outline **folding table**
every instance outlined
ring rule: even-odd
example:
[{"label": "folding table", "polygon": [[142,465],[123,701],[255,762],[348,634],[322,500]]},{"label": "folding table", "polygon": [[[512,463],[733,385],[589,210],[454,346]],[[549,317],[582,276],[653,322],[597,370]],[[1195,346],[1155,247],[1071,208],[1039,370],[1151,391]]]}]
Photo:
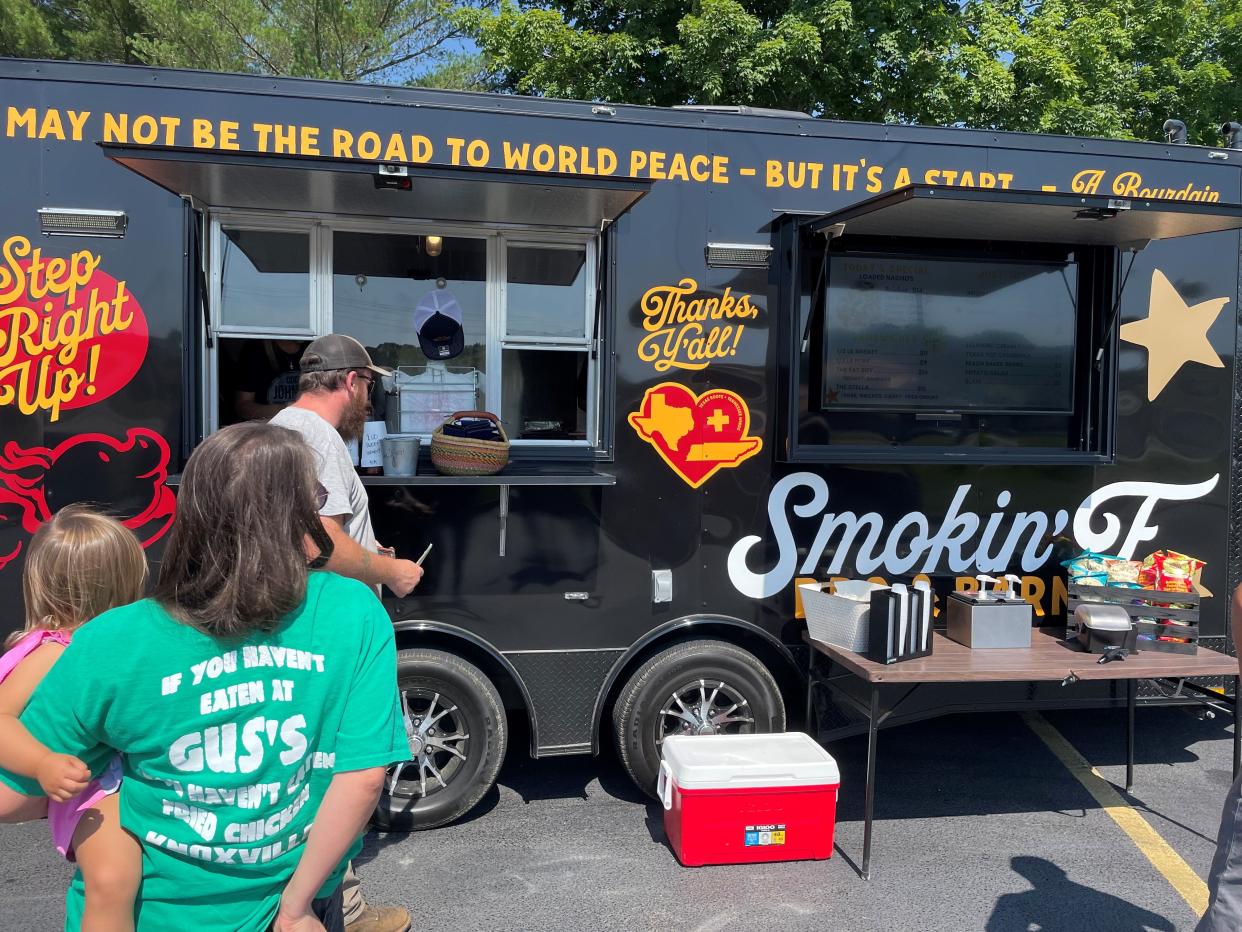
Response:
[{"label": "folding table", "polygon": [[[1178,683],[1183,688],[1233,708],[1233,772],[1236,778],[1242,751],[1237,702],[1239,679],[1238,659],[1201,646],[1195,655],[1145,651],[1102,664],[1099,656],[1079,649],[1076,640],[1066,641],[1064,628],[1034,629],[1031,647],[1015,649],[971,649],[933,631],[933,652],[930,656],[887,665],[869,660],[858,653],[804,637],[811,646],[805,719],[811,727],[815,688],[825,688],[868,717],[864,836],[862,876],[869,880],[874,807],[877,734],[880,727],[924,684],[951,684],[1056,681],[1068,686],[1080,681],[1125,681],[1127,693],[1127,739],[1126,790],[1133,785],[1134,723],[1137,680],[1183,681],[1190,678],[1223,676],[1233,678],[1234,699],[1191,682]],[[843,680],[858,680],[867,686],[868,701],[864,703],[840,688]],[[901,692],[886,708],[881,704],[882,693],[888,686]],[[826,670],[816,668],[819,657],[826,658]]]}]

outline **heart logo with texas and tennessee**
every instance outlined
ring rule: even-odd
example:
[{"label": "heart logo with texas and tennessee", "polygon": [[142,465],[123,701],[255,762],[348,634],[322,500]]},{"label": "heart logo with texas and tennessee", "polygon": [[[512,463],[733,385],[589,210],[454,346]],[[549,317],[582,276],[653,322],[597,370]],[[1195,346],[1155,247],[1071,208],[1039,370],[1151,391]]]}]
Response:
[{"label": "heart logo with texas and tennessee", "polygon": [[722,389],[713,389],[698,395],[679,383],[665,382],[648,389],[644,396],[640,411],[629,415],[628,421],[641,438],[651,444],[664,461],[692,488],[698,488],[720,469],[734,467],[759,452],[762,447],[762,438],[748,435],[750,417],[748,407],[736,393]]}]

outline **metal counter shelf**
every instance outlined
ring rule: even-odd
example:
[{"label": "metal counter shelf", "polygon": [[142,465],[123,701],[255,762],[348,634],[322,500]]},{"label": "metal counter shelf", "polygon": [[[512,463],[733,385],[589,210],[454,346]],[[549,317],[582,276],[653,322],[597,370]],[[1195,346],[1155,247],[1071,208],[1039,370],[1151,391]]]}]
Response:
[{"label": "metal counter shelf", "polygon": [[569,463],[543,460],[518,461],[509,463],[501,473],[488,476],[451,476],[437,474],[428,456],[420,455],[417,474],[412,476],[361,476],[362,481],[365,486],[409,486],[424,485],[457,486],[611,486],[616,484],[616,476],[599,471],[593,464],[586,462]]},{"label": "metal counter shelf", "polygon": [[[427,486],[444,487],[493,487],[498,489],[498,556],[506,556],[507,534],[507,521],[510,505],[510,489],[515,486],[528,487],[562,487],[613,486],[617,483],[615,475],[598,471],[594,463],[586,461],[569,462],[550,460],[520,460],[509,463],[501,473],[489,476],[448,476],[437,474],[431,462],[429,452],[420,452],[416,475],[410,476],[361,476],[364,486],[375,488]],[[165,484],[174,488],[181,483],[181,474],[168,476]]]},{"label": "metal counter shelf", "polygon": [[[582,462],[569,463],[541,460],[511,462],[501,473],[489,476],[447,476],[436,473],[428,457],[420,457],[417,474],[412,476],[360,476],[364,486],[495,486],[499,487],[520,486],[615,486],[616,475],[599,471],[593,464]],[[177,488],[181,483],[181,474],[173,474],[167,478],[166,485]]]}]

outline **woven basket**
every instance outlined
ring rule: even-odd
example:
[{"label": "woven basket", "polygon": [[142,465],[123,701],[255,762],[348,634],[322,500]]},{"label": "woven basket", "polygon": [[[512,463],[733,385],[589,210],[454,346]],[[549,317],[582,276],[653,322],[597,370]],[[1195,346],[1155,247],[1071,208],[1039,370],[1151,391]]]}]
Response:
[{"label": "woven basket", "polygon": [[444,423],[451,424],[462,418],[484,418],[493,422],[501,436],[501,441],[485,440],[444,435],[443,424],[433,432],[430,446],[432,463],[440,474],[456,476],[484,476],[499,473],[509,462],[509,440],[498,418],[492,413],[481,411],[460,411],[452,414]]}]

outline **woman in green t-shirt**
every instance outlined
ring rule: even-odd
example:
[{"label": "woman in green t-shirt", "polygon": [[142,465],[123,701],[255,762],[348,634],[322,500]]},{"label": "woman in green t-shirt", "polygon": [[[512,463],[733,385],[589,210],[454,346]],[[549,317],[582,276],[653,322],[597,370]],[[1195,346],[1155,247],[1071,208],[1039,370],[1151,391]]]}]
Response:
[{"label": "woman in green t-shirt", "polygon": [[[120,798],[121,824],[143,844],[143,882],[136,910],[137,930],[192,928],[203,932],[341,929],[339,885],[345,862],[360,848],[362,832],[382,788],[385,766],[409,755],[397,694],[391,620],[373,592],[363,584],[311,568],[323,564],[331,547],[319,521],[313,455],[293,431],[258,422],[226,427],[203,443],[187,463],[154,598],[107,612],[83,628],[31,697],[20,721],[52,751],[77,756],[96,774],[117,751],[125,759]],[[75,875],[66,898],[67,929],[79,928],[83,895],[81,877]],[[0,770],[0,781],[20,792],[38,796],[38,783]]]}]

